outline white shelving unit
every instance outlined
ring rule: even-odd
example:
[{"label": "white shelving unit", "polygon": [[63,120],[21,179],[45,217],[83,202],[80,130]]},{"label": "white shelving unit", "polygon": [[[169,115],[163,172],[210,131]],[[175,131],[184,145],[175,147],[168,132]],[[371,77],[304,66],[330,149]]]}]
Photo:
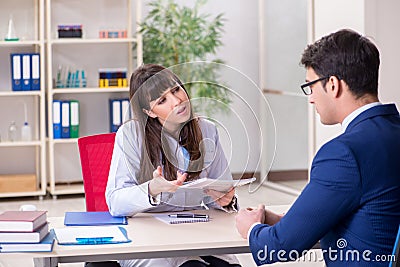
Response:
[{"label": "white shelving unit", "polygon": [[[141,0],[105,0],[100,2],[96,0],[80,1],[58,0],[46,0],[47,15],[46,19],[47,45],[47,80],[48,90],[47,97],[48,119],[48,169],[49,173],[48,190],[54,198],[58,195],[84,193],[83,187],[77,139],[53,139],[52,106],[53,100],[78,100],[80,104],[80,125],[79,136],[83,136],[101,133],[109,132],[108,98],[128,97],[129,88],[98,88],[98,68],[127,68],[128,80],[134,68],[142,64],[142,40],[140,34],[134,36],[141,18]],[[67,65],[73,68],[85,70],[87,81],[87,88],[55,88],[54,78],[60,65]],[[81,24],[83,28],[83,38],[66,38],[58,39],[56,30],[58,24]],[[127,38],[111,39],[98,39],[98,32],[102,29],[118,29],[127,29]],[[134,55],[133,46],[136,45],[136,54]]]},{"label": "white shelving unit", "polygon": [[[2,115],[0,118],[0,134],[1,138],[0,147],[0,174],[5,177],[10,174],[10,178],[4,179],[16,179],[13,175],[32,174],[36,175],[36,190],[23,191],[18,188],[19,184],[15,183],[15,190],[9,191],[5,191],[0,187],[0,198],[7,197],[15,197],[38,196],[41,200],[46,193],[46,150],[45,81],[44,77],[45,73],[45,46],[44,23],[44,0],[16,0],[14,1],[1,1],[0,6],[0,39],[0,59],[2,71],[0,73],[0,111]],[[40,53],[40,90],[36,91],[12,91],[11,78],[11,70],[10,53]],[[24,103],[27,105],[27,118],[32,131],[32,141],[21,141],[21,128],[25,120]],[[12,15],[17,37],[20,37],[20,41],[2,41],[7,32],[8,19]],[[10,142],[8,139],[8,127],[11,121],[15,121],[18,127],[17,136],[16,141]]]}]

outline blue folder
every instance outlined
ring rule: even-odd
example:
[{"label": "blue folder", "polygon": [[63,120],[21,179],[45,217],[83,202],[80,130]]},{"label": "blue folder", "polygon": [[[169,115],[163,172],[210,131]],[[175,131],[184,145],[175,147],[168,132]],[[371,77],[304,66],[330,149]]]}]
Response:
[{"label": "blue folder", "polygon": [[12,90],[15,91],[21,91],[22,89],[22,56],[21,54],[17,54],[13,53],[15,54],[10,54],[11,68],[12,86]]},{"label": "blue folder", "polygon": [[31,55],[30,53],[31,71],[31,83],[30,81],[31,86],[31,90],[40,90],[40,54],[36,53],[32,53]]},{"label": "blue folder", "polygon": [[86,226],[107,225],[127,225],[127,217],[114,217],[107,211],[104,212],[66,212],[65,214],[64,225],[69,226]]},{"label": "blue folder", "polygon": [[122,103],[120,99],[109,99],[109,103],[110,121],[110,132],[117,132],[118,128],[121,126],[122,122],[122,116],[121,105]]},{"label": "blue folder", "polygon": [[62,116],[61,107],[62,101],[58,100],[53,100],[53,138],[56,139],[60,139],[62,135],[62,126],[61,124],[62,120]]},{"label": "blue folder", "polygon": [[66,100],[65,100],[61,102],[61,138],[70,138],[70,101]]}]

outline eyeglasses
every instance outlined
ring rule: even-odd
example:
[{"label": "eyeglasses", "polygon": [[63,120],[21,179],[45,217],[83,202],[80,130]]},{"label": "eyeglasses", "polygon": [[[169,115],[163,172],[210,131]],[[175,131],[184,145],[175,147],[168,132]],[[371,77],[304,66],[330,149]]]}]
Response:
[{"label": "eyeglasses", "polygon": [[302,86],[300,86],[302,90],[305,95],[310,95],[312,94],[312,90],[311,85],[312,85],[318,82],[329,78],[331,76],[327,76],[320,78],[306,83],[301,85]]}]

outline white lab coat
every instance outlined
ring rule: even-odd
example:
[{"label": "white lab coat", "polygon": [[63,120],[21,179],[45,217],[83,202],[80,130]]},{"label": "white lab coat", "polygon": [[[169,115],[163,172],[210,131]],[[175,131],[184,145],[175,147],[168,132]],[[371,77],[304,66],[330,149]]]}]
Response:
[{"label": "white lab coat", "polygon": [[[137,178],[139,171],[143,137],[139,129],[138,122],[133,120],[121,126],[117,132],[106,191],[106,200],[111,214],[115,216],[132,216],[140,212],[152,212],[179,211],[197,209],[204,209],[204,206],[225,210],[212,200],[212,198],[205,194],[200,190],[186,191],[188,190],[179,190],[174,193],[163,193],[158,196],[156,201],[149,198],[148,187],[148,182],[138,185]],[[204,119],[200,119],[199,123],[202,133],[205,147],[204,168],[200,175],[200,178],[205,177],[217,179],[232,179],[228,164],[219,141],[218,133],[214,124]],[[193,259],[202,260],[198,257],[177,257],[173,258],[145,259],[120,261],[121,266],[131,266],[146,267],[155,266],[176,267],[188,260]],[[167,139],[170,146],[175,148],[177,161],[179,166],[184,166],[184,157],[180,146],[174,138],[168,137]],[[218,255],[217,257],[224,259],[231,263],[238,263],[237,258],[233,255]]]}]

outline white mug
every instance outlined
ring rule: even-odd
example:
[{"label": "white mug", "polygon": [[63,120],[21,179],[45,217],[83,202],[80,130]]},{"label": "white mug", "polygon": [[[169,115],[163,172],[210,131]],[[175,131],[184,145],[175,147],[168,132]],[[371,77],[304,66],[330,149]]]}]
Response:
[{"label": "white mug", "polygon": [[31,204],[24,204],[26,205],[21,205],[19,209],[21,211],[36,211],[37,209],[35,205]]}]

